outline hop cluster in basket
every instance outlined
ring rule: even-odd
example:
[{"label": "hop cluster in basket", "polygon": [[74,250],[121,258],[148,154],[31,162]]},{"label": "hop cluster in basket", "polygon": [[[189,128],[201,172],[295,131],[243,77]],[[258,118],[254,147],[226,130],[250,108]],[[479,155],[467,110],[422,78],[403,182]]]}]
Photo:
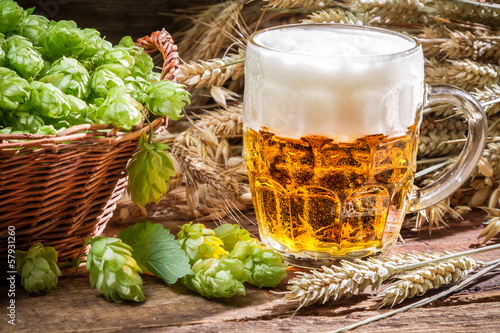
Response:
[{"label": "hop cluster in basket", "polygon": [[71,126],[84,123],[95,124],[108,124],[128,131],[143,122],[146,116],[146,108],[155,116],[177,119],[184,105],[189,102],[189,94],[184,90],[182,85],[166,80],[160,80],[160,74],[153,72],[154,64],[152,58],[140,47],[135,45],[131,37],[124,37],[119,44],[114,46],[103,38],[97,30],[89,28],[81,29],[72,21],[50,21],[45,17],[32,14],[33,9],[25,10],[12,0],[3,0],[0,4],[0,134],[24,133],[43,134],[54,134]]}]

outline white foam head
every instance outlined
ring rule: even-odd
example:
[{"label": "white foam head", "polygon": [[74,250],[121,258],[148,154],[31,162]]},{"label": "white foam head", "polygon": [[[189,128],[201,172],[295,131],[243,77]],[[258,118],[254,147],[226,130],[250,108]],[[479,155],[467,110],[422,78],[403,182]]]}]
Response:
[{"label": "white foam head", "polygon": [[415,122],[417,113],[423,103],[424,87],[423,53],[420,46],[411,38],[379,29],[345,25],[322,24],[310,25],[301,24],[276,28],[255,34],[248,45],[245,63],[245,89],[243,118],[246,126],[257,131],[263,127],[280,136],[295,138],[312,135],[321,135],[343,141],[374,134],[395,135],[403,134]]}]

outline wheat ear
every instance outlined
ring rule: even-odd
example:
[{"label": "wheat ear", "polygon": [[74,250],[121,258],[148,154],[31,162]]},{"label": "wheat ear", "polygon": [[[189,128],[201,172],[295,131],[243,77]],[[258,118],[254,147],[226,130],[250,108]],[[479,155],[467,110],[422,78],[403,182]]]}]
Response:
[{"label": "wheat ear", "polygon": [[242,103],[239,104],[231,105],[226,108],[210,111],[199,116],[199,120],[196,121],[196,124],[207,128],[214,133],[214,134],[223,138],[230,136],[239,136],[243,134]]},{"label": "wheat ear", "polygon": [[307,9],[316,8],[321,7],[319,6],[331,2],[331,0],[276,0],[263,0],[268,3],[268,7],[276,8],[280,9],[301,8]]},{"label": "wheat ear", "polygon": [[421,131],[419,138],[418,149],[418,158],[426,158],[444,156],[459,152],[462,148],[464,144],[450,143],[445,143],[450,140],[462,139],[467,131],[467,124],[459,119],[447,119],[445,122],[428,115],[425,115],[422,120]]},{"label": "wheat ear", "polygon": [[427,13],[424,10],[427,1],[423,0],[366,0],[364,1],[350,0],[350,9],[357,13],[367,13],[370,17],[370,23],[382,23],[384,24],[396,22],[406,22],[421,23],[426,22]]},{"label": "wheat ear", "polygon": [[222,58],[217,58],[207,61],[190,62],[189,64],[184,64],[180,66],[180,70],[177,76],[177,81],[191,88],[218,86],[222,86],[228,79],[234,80],[240,77],[244,71],[244,66],[243,61],[245,57],[245,52],[240,49],[238,53],[229,55]]},{"label": "wheat ear", "polygon": [[439,16],[458,20],[476,22],[488,25],[495,27],[500,25],[500,7],[488,6],[479,2],[464,2],[444,0],[436,0],[431,4],[437,9]]},{"label": "wheat ear", "polygon": [[439,257],[433,254],[408,254],[404,256],[392,256],[388,258],[378,259],[370,259],[366,261],[357,260],[353,263],[346,261],[342,261],[340,266],[322,267],[321,271],[317,270],[313,270],[309,273],[299,272],[300,276],[290,280],[288,288],[291,292],[285,296],[288,298],[300,301],[298,309],[320,302],[323,304],[330,300],[336,301],[342,298],[351,298],[356,292],[361,293],[369,286],[375,291],[381,284],[381,283],[403,269],[407,265],[425,261]]},{"label": "wheat ear", "polygon": [[465,90],[471,90],[478,87],[480,89],[500,82],[500,66],[488,64],[484,64],[467,59],[463,60],[454,60],[440,63],[436,58],[426,59],[425,66],[426,83],[445,83],[457,86]]},{"label": "wheat ear", "polygon": [[391,307],[402,302],[406,299],[425,294],[428,290],[440,288],[443,285],[461,281],[467,278],[468,274],[477,268],[485,264],[466,257],[460,257],[446,261],[417,269],[405,274],[397,276],[398,281],[392,283],[386,288],[382,294],[383,298],[380,307],[390,305]]},{"label": "wheat ear", "polygon": [[307,19],[302,20],[302,23],[335,23],[342,24],[365,25],[368,23],[368,16],[365,14],[354,14],[348,11],[343,10],[338,8],[331,8],[329,9],[323,10],[315,12],[309,15]]}]

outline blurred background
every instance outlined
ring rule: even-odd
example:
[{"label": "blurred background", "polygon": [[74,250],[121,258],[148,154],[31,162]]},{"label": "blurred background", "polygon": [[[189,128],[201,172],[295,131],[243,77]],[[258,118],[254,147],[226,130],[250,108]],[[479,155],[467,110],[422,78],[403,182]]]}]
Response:
[{"label": "blurred background", "polygon": [[150,0],[146,1],[128,0],[22,0],[17,2],[25,9],[35,7],[35,13],[54,20],[74,20],[82,28],[95,28],[109,41],[115,44],[125,35],[130,35],[134,40],[147,35],[154,31],[164,28],[171,33],[178,31],[186,20],[186,15],[199,6],[217,3],[217,0]]}]

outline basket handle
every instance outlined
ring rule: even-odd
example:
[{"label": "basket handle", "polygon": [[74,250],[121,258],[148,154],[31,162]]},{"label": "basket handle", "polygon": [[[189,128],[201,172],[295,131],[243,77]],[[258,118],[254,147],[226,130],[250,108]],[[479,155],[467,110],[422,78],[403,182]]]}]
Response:
[{"label": "basket handle", "polygon": [[177,47],[174,43],[172,36],[163,28],[161,31],[156,31],[151,34],[151,36],[146,36],[138,39],[135,45],[144,48],[145,53],[151,53],[158,50],[162,54],[164,61],[161,76],[161,80],[166,79],[176,83],[176,77],[179,71],[179,57]]}]

